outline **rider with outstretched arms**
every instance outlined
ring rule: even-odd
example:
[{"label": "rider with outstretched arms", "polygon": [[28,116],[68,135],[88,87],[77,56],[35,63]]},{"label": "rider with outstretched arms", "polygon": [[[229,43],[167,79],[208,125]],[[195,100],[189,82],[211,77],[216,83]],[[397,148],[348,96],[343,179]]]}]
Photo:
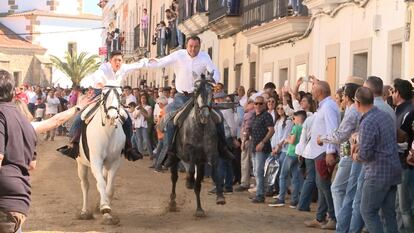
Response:
[{"label": "rider with outstretched arms", "polygon": [[[198,77],[206,72],[213,73],[213,78],[215,83],[220,82],[220,73],[216,66],[213,63],[210,57],[206,52],[200,51],[201,39],[196,36],[192,36],[187,39],[186,45],[186,49],[182,49],[174,52],[167,56],[157,59],[150,59],[147,66],[149,68],[160,68],[168,66],[172,66],[175,74],[175,86],[177,93],[175,94],[173,102],[167,105],[166,109],[166,113],[170,113],[182,107],[193,95],[195,78],[193,72]],[[174,152],[174,148],[171,146],[175,130],[173,123],[169,121],[166,128],[165,143],[169,148],[170,154]],[[225,145],[224,140],[224,135],[219,135],[219,148],[220,154],[229,157],[234,157]]]},{"label": "rider with outstretched arms", "polygon": [[[135,70],[145,67],[148,62],[147,58],[142,59],[136,63],[128,64],[123,64],[123,56],[121,51],[116,50],[116,51],[111,52],[109,61],[102,64],[96,72],[92,75],[95,91],[95,97],[100,94],[107,81],[114,81],[120,85],[126,74]],[[70,141],[72,145],[68,149],[60,150],[63,154],[75,159],[79,153],[79,143],[81,131],[81,114],[77,114],[71,128],[72,136]],[[135,160],[143,157],[138,151],[137,148],[132,147],[131,139],[133,130],[132,129],[132,122],[129,116],[128,117],[123,124],[123,129],[126,136],[126,142],[124,152],[125,157],[130,160]]]}]

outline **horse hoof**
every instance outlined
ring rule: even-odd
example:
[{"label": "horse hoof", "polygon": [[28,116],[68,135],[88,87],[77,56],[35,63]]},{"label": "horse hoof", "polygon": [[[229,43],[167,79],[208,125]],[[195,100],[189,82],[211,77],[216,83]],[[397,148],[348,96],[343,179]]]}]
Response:
[{"label": "horse hoof", "polygon": [[196,217],[205,217],[206,215],[204,211],[205,210],[197,210],[195,214]]},{"label": "horse hoof", "polygon": [[226,204],[225,197],[223,196],[218,196],[216,199],[216,204],[219,205],[225,205]]},{"label": "horse hoof", "polygon": [[82,212],[76,217],[80,220],[90,220],[94,219],[93,214],[89,212]]},{"label": "horse hoof", "polygon": [[114,217],[112,216],[108,213],[104,214],[103,217],[102,224],[105,225],[115,225],[119,224],[120,221],[119,218]]},{"label": "horse hoof", "polygon": [[169,205],[169,209],[168,207],[169,212],[177,212],[177,207],[175,202],[170,202]]},{"label": "horse hoof", "polygon": [[103,214],[107,214],[111,212],[111,208],[107,205],[102,205],[100,208],[100,212]]}]

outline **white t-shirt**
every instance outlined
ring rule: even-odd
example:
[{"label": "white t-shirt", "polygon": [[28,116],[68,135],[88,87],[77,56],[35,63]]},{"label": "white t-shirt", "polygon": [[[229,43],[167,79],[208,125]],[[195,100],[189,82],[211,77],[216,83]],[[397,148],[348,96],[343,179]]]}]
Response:
[{"label": "white t-shirt", "polygon": [[45,114],[57,114],[58,112],[58,106],[60,103],[59,99],[56,97],[52,98],[48,96],[46,99],[46,110]]},{"label": "white t-shirt", "polygon": [[[135,123],[135,128],[148,128],[148,126],[146,118],[142,115],[140,110],[136,109],[133,113],[133,117],[135,120],[134,125]],[[148,113],[151,117],[152,111],[152,110],[151,106],[147,105],[143,107]]]}]

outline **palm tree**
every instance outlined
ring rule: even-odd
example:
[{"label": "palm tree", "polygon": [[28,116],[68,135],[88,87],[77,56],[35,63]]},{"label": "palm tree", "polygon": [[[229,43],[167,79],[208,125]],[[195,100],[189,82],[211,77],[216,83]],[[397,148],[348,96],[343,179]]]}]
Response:
[{"label": "palm tree", "polygon": [[64,59],[62,60],[55,56],[51,55],[51,60],[54,66],[68,76],[72,81],[74,85],[79,85],[80,81],[87,75],[92,73],[98,69],[100,65],[100,62],[97,62],[100,56],[96,55],[87,56],[89,55],[85,52],[79,53],[79,57],[75,51],[70,53],[67,51],[64,56]]}]

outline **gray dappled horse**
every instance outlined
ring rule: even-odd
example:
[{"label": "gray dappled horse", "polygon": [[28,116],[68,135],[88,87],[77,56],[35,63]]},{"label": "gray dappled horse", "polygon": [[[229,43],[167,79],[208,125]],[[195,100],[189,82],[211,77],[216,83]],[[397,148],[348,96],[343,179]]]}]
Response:
[{"label": "gray dappled horse", "polygon": [[[188,164],[187,169],[187,180],[186,185],[188,189],[193,189],[196,195],[197,205],[197,209],[195,215],[198,217],[206,216],[201,206],[200,197],[201,183],[203,179],[205,167],[206,163],[210,163],[214,166],[218,156],[216,124],[219,118],[212,108],[213,90],[213,82],[208,79],[202,74],[201,78],[195,81],[195,88],[194,97],[188,101],[193,101],[191,109],[187,116],[183,116],[184,118],[181,125],[179,123],[178,131],[175,136],[176,156],[172,161],[171,166],[171,173],[172,189],[169,206],[170,211],[176,211],[176,184],[178,177],[178,164],[180,160]],[[222,202],[216,204],[225,204],[223,196]]]}]

